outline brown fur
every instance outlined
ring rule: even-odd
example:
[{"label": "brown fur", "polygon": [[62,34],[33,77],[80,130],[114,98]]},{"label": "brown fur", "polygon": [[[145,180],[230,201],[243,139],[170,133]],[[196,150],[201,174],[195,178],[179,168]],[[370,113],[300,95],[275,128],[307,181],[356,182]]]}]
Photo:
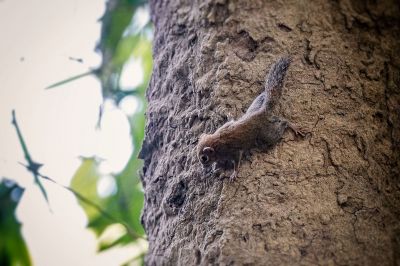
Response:
[{"label": "brown fur", "polygon": [[265,91],[254,100],[246,113],[241,118],[236,121],[229,121],[216,130],[213,134],[201,134],[197,148],[197,154],[200,161],[205,167],[215,163],[219,166],[226,165],[227,162],[233,164],[234,171],[231,176],[232,181],[237,175],[242,153],[244,151],[252,149],[256,147],[270,147],[276,144],[281,138],[286,128],[290,128],[294,130],[296,134],[304,135],[296,127],[284,120],[270,114],[271,109],[275,104],[280,96],[285,74],[290,62],[290,58],[280,58],[271,68],[266,82]]}]

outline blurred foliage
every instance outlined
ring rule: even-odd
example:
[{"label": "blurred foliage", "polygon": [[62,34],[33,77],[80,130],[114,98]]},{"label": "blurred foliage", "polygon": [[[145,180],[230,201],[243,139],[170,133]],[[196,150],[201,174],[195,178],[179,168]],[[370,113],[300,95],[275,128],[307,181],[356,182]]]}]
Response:
[{"label": "blurred foliage", "polygon": [[24,189],[22,188],[12,181],[7,179],[2,179],[0,183],[0,265],[14,266],[27,265],[31,265],[31,260],[26,246],[21,233],[21,226],[15,216],[15,210],[18,204]]},{"label": "blurred foliage", "polygon": [[[39,185],[46,200],[47,194],[41,184],[40,178],[46,179],[61,186],[70,191],[77,197],[88,218],[88,227],[95,232],[99,240],[98,250],[103,251],[119,245],[136,244],[140,246],[139,250],[143,250],[143,242],[137,240],[145,238],[145,233],[140,221],[140,217],[143,206],[144,196],[140,181],[139,172],[142,167],[142,162],[137,158],[144,136],[144,129],[145,125],[144,112],[146,105],[144,94],[151,75],[152,63],[151,43],[152,39],[152,27],[149,21],[143,21],[143,14],[148,11],[145,0],[107,0],[106,11],[101,19],[102,27],[101,36],[97,49],[102,55],[102,62],[100,67],[56,83],[47,88],[53,88],[83,77],[89,75],[95,75],[101,81],[103,100],[112,100],[117,106],[126,97],[134,97],[139,106],[135,112],[127,117],[130,124],[133,150],[127,165],[120,173],[114,173],[111,177],[115,182],[115,190],[107,196],[100,195],[98,188],[103,177],[99,171],[99,161],[95,158],[83,158],[80,166],[74,175],[70,188],[59,184],[49,177],[44,176],[39,173],[39,168],[43,165],[36,163],[31,159],[13,113],[13,123],[16,129],[28,165],[25,167],[35,176],[35,182]],[[29,254],[20,231],[20,225],[15,216],[15,210],[18,204],[19,198],[23,191],[17,184],[3,180],[0,185],[0,265],[31,265]],[[133,61],[139,62],[143,72],[140,84],[121,88],[120,81],[125,67]],[[143,264],[144,258],[144,253],[140,253],[133,256],[123,265]],[[102,108],[100,108],[99,123],[101,120]],[[128,73],[128,75],[136,75],[139,73]]]},{"label": "blurred foliage", "polygon": [[[144,231],[140,222],[140,218],[144,197],[140,182],[139,171],[142,167],[142,162],[137,158],[144,136],[144,128],[145,124],[144,111],[146,105],[144,96],[146,88],[150,78],[152,66],[151,41],[152,28],[149,22],[139,28],[138,14],[149,11],[145,7],[145,1],[125,0],[109,0],[107,4],[106,11],[101,20],[102,24],[102,31],[98,49],[102,55],[102,63],[99,69],[94,72],[101,82],[104,99],[113,100],[117,105],[127,96],[134,96],[141,105],[136,112],[128,117],[131,127],[131,135],[134,148],[128,163],[121,172],[112,175],[116,185],[115,192],[105,197],[98,194],[98,187],[102,176],[98,170],[99,162],[94,158],[85,158],[72,179],[71,188],[83,195],[99,206],[107,213],[118,220],[127,230],[112,230],[119,223],[89,206],[82,201],[80,203],[88,217],[88,227],[94,231],[99,239],[98,251],[102,251],[120,245],[133,244],[140,238],[144,238]],[[143,70],[142,83],[135,87],[121,88],[120,83],[121,75],[126,65],[133,60],[140,63]],[[127,263],[128,266],[134,261],[142,261],[144,254],[140,254]],[[131,76],[138,73],[130,73]],[[110,237],[109,231],[113,232]]]},{"label": "blurred foliage", "polygon": [[[102,64],[99,71],[98,76],[101,80],[104,98],[110,98],[116,100],[117,103],[128,94],[139,94],[145,90],[138,91],[133,88],[129,91],[120,89],[120,79],[123,68],[132,56],[139,56],[143,59],[142,62],[152,62],[151,54],[133,53],[137,47],[145,47],[151,52],[151,43],[146,37],[145,32],[151,29],[149,23],[142,28],[134,27],[138,24],[134,15],[145,5],[146,1],[140,0],[108,0],[106,11],[102,18],[102,29],[100,42],[98,48],[102,55]],[[148,70],[149,76],[151,69]]]}]

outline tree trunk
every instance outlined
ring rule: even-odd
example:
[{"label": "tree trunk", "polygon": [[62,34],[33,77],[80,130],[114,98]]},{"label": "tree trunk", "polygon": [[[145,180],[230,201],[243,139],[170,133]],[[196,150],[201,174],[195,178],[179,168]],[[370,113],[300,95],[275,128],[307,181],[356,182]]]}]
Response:
[{"label": "tree trunk", "polygon": [[[316,265],[400,265],[400,165],[400,55],[400,14],[398,1],[325,1],[197,0],[152,0],[150,6],[155,27],[153,75],[147,93],[148,102],[146,136],[141,155],[145,162],[142,177],[145,193],[145,206],[142,218],[149,240],[148,265]],[[262,92],[269,66],[283,55],[291,55],[293,62],[288,71],[282,96],[275,110],[277,114],[310,131],[305,139],[297,138],[290,132],[286,132],[281,142],[267,153],[254,151],[243,159],[238,179],[232,183],[202,169],[196,155],[196,143],[201,133],[211,133],[229,119],[241,117],[255,97]]]}]

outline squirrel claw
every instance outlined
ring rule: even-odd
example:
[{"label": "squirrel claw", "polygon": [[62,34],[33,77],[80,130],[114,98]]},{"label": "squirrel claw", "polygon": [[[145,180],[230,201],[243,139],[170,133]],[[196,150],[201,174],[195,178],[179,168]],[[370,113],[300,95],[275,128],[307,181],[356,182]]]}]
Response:
[{"label": "squirrel claw", "polygon": [[297,126],[290,123],[289,124],[289,128],[296,134],[294,135],[304,137],[306,136],[306,132],[305,132],[300,128]]},{"label": "squirrel claw", "polygon": [[306,133],[302,130],[299,129],[299,130],[294,131],[295,135],[298,136],[305,137],[306,135]]},{"label": "squirrel claw", "polygon": [[237,177],[237,173],[235,170],[231,175],[229,179],[230,182],[234,182],[234,181]]}]

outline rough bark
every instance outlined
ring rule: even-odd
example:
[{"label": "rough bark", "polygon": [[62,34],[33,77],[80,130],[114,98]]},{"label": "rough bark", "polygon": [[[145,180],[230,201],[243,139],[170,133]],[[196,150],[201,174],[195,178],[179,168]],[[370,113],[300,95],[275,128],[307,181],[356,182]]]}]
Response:
[{"label": "rough bark", "polygon": [[[145,162],[142,176],[145,193],[145,206],[142,218],[150,243],[147,265],[315,265],[400,265],[400,179],[399,175],[400,119],[400,14],[398,1],[335,1],[317,0],[313,1],[201,0],[153,0],[150,6],[155,27],[153,75],[147,93],[148,101],[146,136],[141,155]],[[267,153],[254,152],[243,161],[238,179],[233,183],[216,178],[212,173],[204,171],[196,158],[195,147],[200,133],[211,133],[231,117],[239,117],[263,88],[264,79],[270,65],[282,54],[290,54],[293,59],[276,113],[308,129],[311,133],[306,139],[297,139],[288,131],[279,144]]]}]

